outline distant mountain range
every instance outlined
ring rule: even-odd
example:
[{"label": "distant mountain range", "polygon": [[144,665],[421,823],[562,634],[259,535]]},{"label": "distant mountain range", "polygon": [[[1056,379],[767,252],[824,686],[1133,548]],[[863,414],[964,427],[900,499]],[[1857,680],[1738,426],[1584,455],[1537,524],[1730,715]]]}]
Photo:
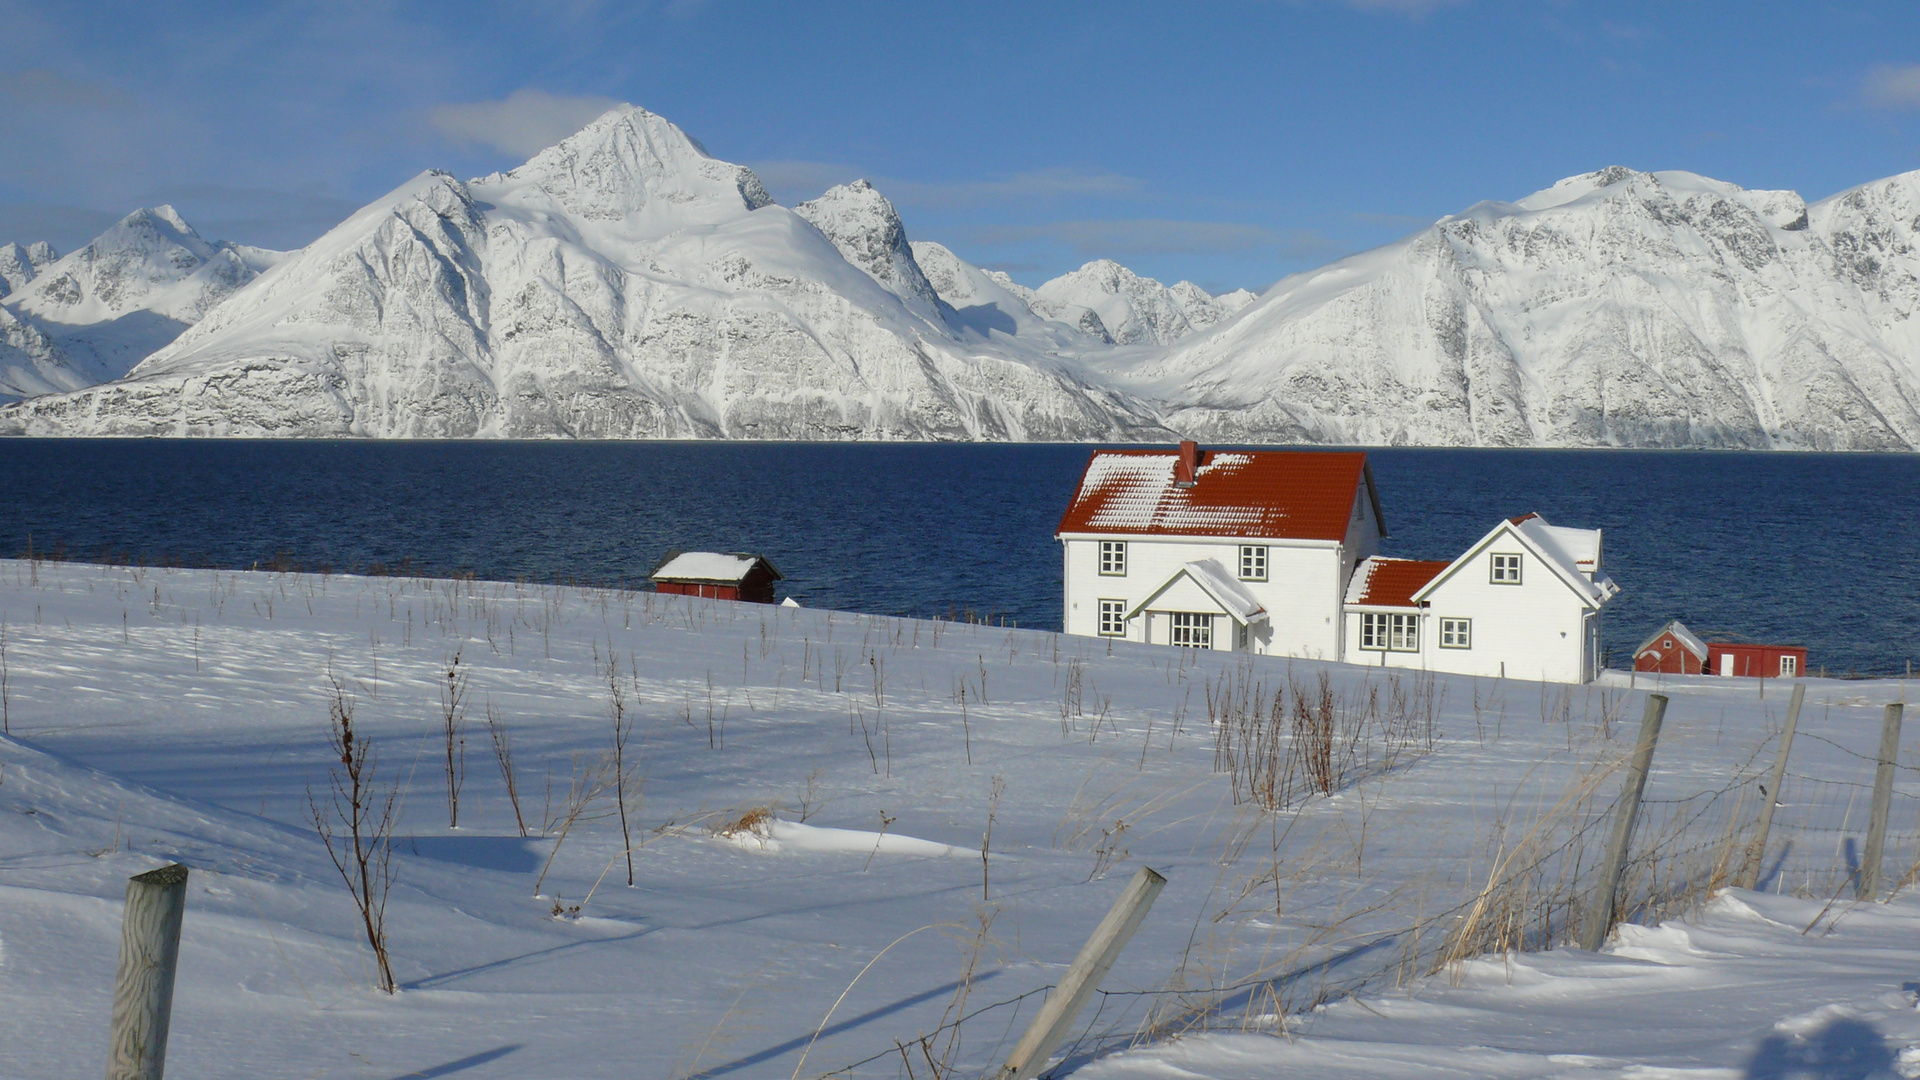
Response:
[{"label": "distant mountain range", "polygon": [[1133,441],[1192,436],[1220,442],[1920,449],[1920,172],[1878,181],[1809,206],[1793,193],[1751,191],[1686,173],[1603,169],[1512,203],[1481,203],[1398,242],[1252,292],[1213,296],[1188,281],[1166,286],[1102,259],[1031,290],[936,243],[909,240],[893,205],[862,180],[790,209],[774,204],[750,169],[720,161],[663,117],[625,105],[512,171],[468,181],[424,172],[295,253],[205,241],[168,206],[138,211],[62,259],[44,244],[0,246],[0,403],[0,433],[38,435],[684,438]]}]

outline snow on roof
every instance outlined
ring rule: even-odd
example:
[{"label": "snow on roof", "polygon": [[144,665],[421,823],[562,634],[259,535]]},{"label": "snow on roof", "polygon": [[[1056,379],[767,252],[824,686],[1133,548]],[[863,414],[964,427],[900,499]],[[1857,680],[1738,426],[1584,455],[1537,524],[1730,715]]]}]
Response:
[{"label": "snow on roof", "polygon": [[1673,637],[1687,650],[1704,659],[1708,653],[1708,646],[1679,620],[1675,619],[1666,624],[1638,646],[1634,651],[1634,656],[1639,656],[1664,637]]},{"label": "snow on roof", "polygon": [[1414,560],[1374,556],[1362,561],[1349,582],[1345,602],[1350,605],[1400,607],[1418,607],[1412,596],[1452,564],[1447,561]]},{"label": "snow on roof", "polygon": [[1090,460],[1073,501],[1061,520],[1057,533],[1120,533],[1224,536],[1344,541],[1366,467],[1365,453],[1300,451],[1203,451],[1192,486],[1180,487],[1175,480],[1176,450],[1097,450]]},{"label": "snow on roof", "polygon": [[1537,514],[1528,514],[1504,520],[1440,574],[1416,590],[1413,598],[1418,600],[1504,532],[1516,537],[1586,602],[1597,609],[1619,592],[1619,588],[1610,578],[1598,573],[1601,554],[1602,531],[1551,526],[1545,518]]},{"label": "snow on roof", "polygon": [[672,555],[650,575],[650,580],[658,581],[665,580],[726,583],[738,583],[757,563],[765,563],[776,579],[781,575],[761,556],[747,553],[681,552]]},{"label": "snow on roof", "polygon": [[1254,622],[1266,617],[1265,608],[1240,581],[1213,558],[1186,563],[1125,616],[1130,619],[1146,608],[1182,576],[1186,576],[1239,622]]}]

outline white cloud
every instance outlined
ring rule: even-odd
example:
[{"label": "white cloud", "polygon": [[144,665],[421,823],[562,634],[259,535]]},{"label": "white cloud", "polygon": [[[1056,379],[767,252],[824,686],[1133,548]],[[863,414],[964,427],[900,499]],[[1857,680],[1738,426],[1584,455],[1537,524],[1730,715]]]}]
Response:
[{"label": "white cloud", "polygon": [[436,129],[457,142],[485,146],[514,156],[529,157],[573,134],[620,102],[599,96],[563,96],[532,88],[521,88],[502,100],[441,105],[430,112],[429,120]]},{"label": "white cloud", "polygon": [[1321,255],[1332,246],[1328,240],[1305,230],[1283,233],[1262,226],[1237,223],[1150,219],[1118,219],[1065,221],[1016,226],[985,226],[970,231],[971,240],[985,245],[1042,241],[1062,244],[1081,257],[1235,252],[1273,249],[1297,256]]},{"label": "white cloud", "polygon": [[1874,106],[1893,109],[1920,109],[1920,64],[1899,66],[1883,65],[1870,70],[1862,85],[1862,96],[1867,103]]}]

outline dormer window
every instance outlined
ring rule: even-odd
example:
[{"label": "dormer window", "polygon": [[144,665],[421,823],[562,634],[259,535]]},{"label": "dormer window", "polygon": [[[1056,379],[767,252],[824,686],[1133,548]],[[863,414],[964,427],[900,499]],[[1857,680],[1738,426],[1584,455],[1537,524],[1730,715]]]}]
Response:
[{"label": "dormer window", "polygon": [[1494,584],[1518,585],[1522,583],[1522,556],[1518,554],[1497,554],[1491,554],[1491,570],[1490,581]]}]

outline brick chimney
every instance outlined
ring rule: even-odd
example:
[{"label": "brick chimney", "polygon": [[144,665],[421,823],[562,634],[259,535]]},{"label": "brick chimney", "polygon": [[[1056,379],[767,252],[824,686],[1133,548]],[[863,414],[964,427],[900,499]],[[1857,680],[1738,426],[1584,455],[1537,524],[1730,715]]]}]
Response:
[{"label": "brick chimney", "polygon": [[1196,481],[1196,473],[1200,460],[1200,452],[1196,441],[1186,439],[1180,443],[1175,469],[1175,482],[1178,487],[1192,487]]}]

